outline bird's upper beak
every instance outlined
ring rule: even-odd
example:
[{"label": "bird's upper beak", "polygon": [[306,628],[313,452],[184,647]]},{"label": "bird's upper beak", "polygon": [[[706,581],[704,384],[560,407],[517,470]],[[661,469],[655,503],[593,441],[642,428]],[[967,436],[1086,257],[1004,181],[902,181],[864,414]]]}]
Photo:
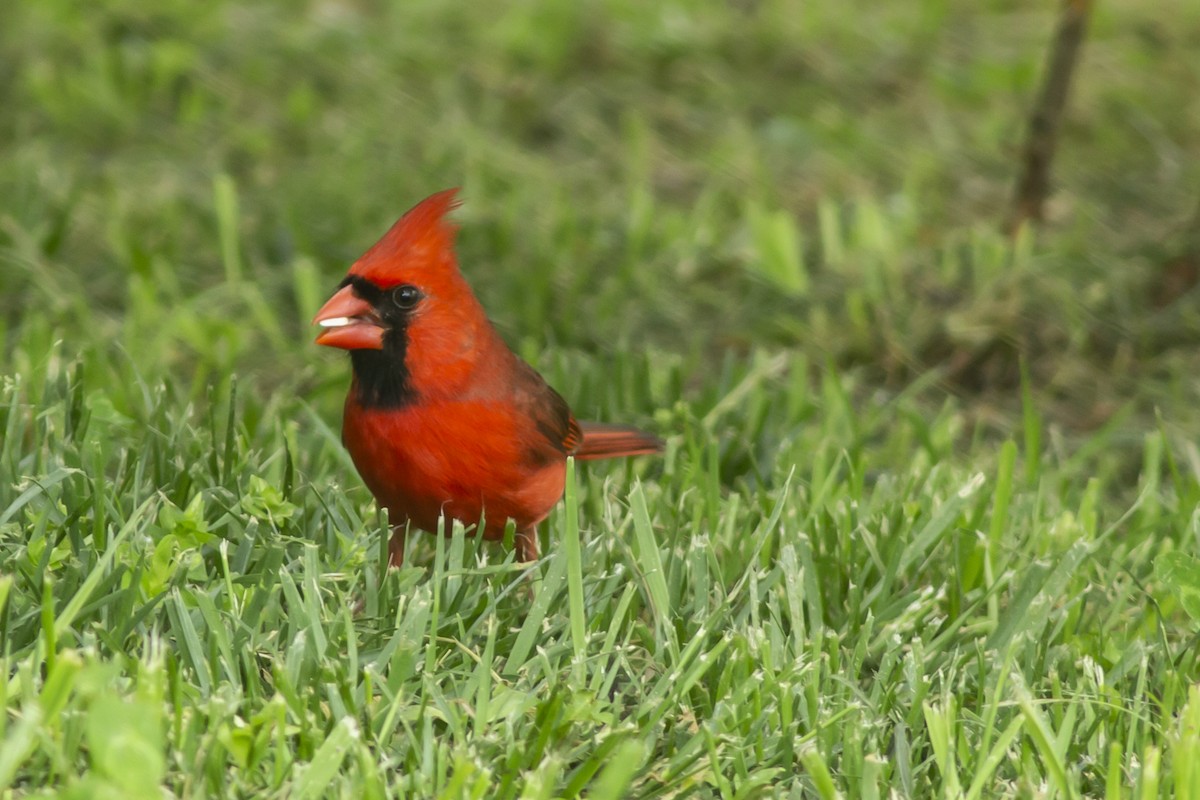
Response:
[{"label": "bird's upper beak", "polygon": [[363,349],[382,350],[385,330],[371,305],[354,293],[353,287],[348,285],[339,290],[325,303],[312,320],[313,324],[321,325],[324,329],[315,340],[317,344],[350,350]]}]

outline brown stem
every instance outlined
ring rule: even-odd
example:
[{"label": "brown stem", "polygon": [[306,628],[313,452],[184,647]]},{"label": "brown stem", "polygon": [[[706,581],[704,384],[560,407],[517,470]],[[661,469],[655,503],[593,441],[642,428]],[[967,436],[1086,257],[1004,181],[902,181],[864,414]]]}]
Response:
[{"label": "brown stem", "polygon": [[1093,0],[1065,0],[1057,31],[1051,46],[1044,81],[1030,117],[1028,131],[1022,157],[1022,172],[1016,189],[1009,229],[1014,235],[1026,221],[1040,221],[1049,187],[1049,172],[1056,145],[1058,132],[1068,96],[1072,75],[1078,60]]}]

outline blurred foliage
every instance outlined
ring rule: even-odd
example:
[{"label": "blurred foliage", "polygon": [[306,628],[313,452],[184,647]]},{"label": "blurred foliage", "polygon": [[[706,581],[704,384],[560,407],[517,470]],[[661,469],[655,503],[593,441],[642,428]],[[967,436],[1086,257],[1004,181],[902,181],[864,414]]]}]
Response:
[{"label": "blurred foliage", "polygon": [[468,276],[510,339],[603,351],[631,343],[685,354],[699,380],[720,352],[763,344],[800,348],[817,363],[860,365],[894,388],[934,369],[947,387],[1009,412],[1022,358],[1057,419],[1086,427],[1102,423],[1128,401],[1141,411],[1184,404],[1200,333],[1187,240],[1200,145],[1200,9],[1187,2],[1099,4],[1055,167],[1050,225],[1014,245],[999,235],[1022,127],[1053,22],[1053,8],[1033,1],[960,6],[940,0],[893,4],[797,2],[497,4],[486,12],[442,2],[165,3],[23,3],[10,11],[0,38],[0,143],[7,155],[0,165],[0,300],[8,355],[27,326],[119,343],[145,369],[166,365],[199,391],[216,375],[238,367],[270,385],[308,385],[331,361],[308,348],[306,322],[327,286],[406,208],[436,188],[464,186],[460,252]]}]

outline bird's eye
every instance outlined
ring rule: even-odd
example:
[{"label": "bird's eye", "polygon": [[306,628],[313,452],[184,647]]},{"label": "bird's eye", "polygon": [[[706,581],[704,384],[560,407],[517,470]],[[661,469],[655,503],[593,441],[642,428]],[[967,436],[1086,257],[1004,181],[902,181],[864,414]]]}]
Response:
[{"label": "bird's eye", "polygon": [[392,291],[392,301],[399,309],[407,311],[413,309],[422,297],[422,293],[416,286],[405,284],[397,287]]}]

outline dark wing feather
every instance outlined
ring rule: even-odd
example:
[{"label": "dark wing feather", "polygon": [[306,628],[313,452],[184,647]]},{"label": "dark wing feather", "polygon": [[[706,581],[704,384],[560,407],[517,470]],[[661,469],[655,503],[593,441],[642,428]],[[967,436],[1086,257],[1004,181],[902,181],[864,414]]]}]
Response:
[{"label": "dark wing feather", "polygon": [[571,413],[567,402],[531,367],[523,361],[518,359],[513,374],[513,396],[517,405],[533,422],[541,437],[529,443],[529,458],[536,463],[547,463],[564,458],[577,450],[583,440],[583,432]]},{"label": "dark wing feather", "polygon": [[547,464],[571,454],[581,460],[623,457],[658,453],[663,450],[664,443],[659,437],[631,426],[587,422],[580,424],[573,416],[566,401],[531,367],[519,359],[514,374],[513,394],[517,404],[533,422],[540,436],[528,444],[528,458],[536,464]]}]

